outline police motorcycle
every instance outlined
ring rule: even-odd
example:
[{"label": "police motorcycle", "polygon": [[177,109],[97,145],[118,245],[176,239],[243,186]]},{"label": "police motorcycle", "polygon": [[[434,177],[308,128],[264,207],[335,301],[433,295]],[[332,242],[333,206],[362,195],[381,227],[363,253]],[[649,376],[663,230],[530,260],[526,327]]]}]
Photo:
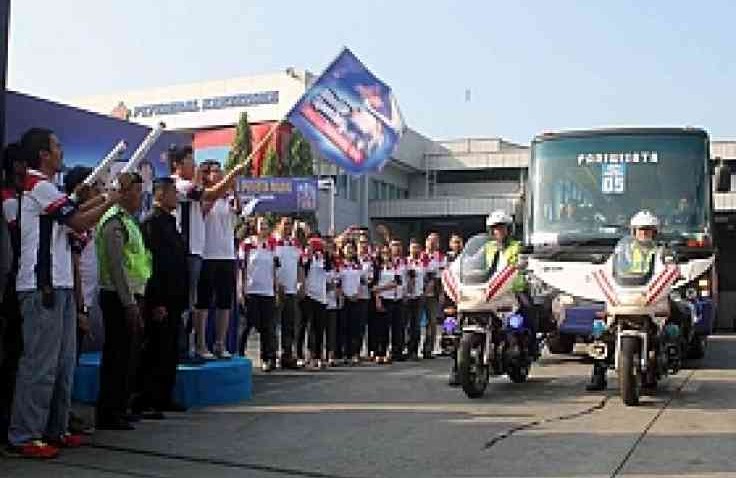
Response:
[{"label": "police motorcycle", "polygon": [[518,312],[519,304],[511,287],[523,267],[508,263],[500,248],[491,258],[487,253],[487,244],[494,240],[487,234],[478,234],[470,239],[461,255],[443,272],[442,279],[445,292],[456,305],[457,320],[461,329],[461,336],[457,348],[457,372],[460,384],[469,399],[483,396],[491,375],[507,375],[515,383],[526,382],[533,359],[530,346],[535,338],[525,317]]},{"label": "police motorcycle", "polygon": [[654,246],[643,252],[633,237],[625,237],[618,242],[613,254],[603,266],[590,274],[605,297],[605,309],[593,323],[594,340],[589,346],[588,353],[592,357],[604,384],[606,370],[613,368],[618,374],[620,392],[623,402],[628,406],[638,405],[642,388],[655,388],[659,380],[671,373],[677,373],[681,367],[682,353],[682,327],[689,324],[675,324],[671,308],[676,306],[670,297],[673,286],[680,277],[680,271],[671,252],[660,246]]}]

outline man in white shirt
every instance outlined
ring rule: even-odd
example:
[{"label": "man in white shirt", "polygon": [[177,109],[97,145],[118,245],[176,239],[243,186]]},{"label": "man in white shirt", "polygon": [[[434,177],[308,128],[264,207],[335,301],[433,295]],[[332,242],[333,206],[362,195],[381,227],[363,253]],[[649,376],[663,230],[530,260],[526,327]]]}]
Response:
[{"label": "man in white shirt", "polygon": [[303,270],[300,264],[300,259],[302,252],[302,247],[299,242],[294,236],[293,231],[294,222],[292,218],[285,216],[281,218],[278,230],[274,235],[275,243],[275,253],[279,260],[279,267],[277,271],[277,317],[280,317],[281,329],[281,364],[282,368],[297,368],[296,360],[293,355],[293,348],[295,344],[295,334],[298,318],[297,284],[303,281]]},{"label": "man in white shirt", "polygon": [[[233,302],[233,295],[235,287],[235,238],[234,231],[238,205],[234,196],[219,198],[212,202],[204,203],[205,240],[202,255],[203,259],[201,272],[198,284],[196,311],[194,318],[194,327],[196,335],[196,355],[208,361],[216,358],[229,359],[231,355],[226,346],[226,342]],[[210,308],[213,304],[216,308],[216,336],[214,350],[214,356],[208,349],[205,341],[207,320]],[[217,161],[209,161],[202,164],[207,167],[208,174],[204,181],[204,187],[212,187],[224,179],[222,169]]]},{"label": "man in white shirt", "polygon": [[68,229],[81,233],[93,227],[104,213],[118,201],[119,193],[111,192],[94,206],[81,211],[74,202],[54,185],[52,178],[61,171],[63,154],[60,142],[52,131],[35,127],[24,134],[21,143],[29,165],[23,189],[20,211],[20,246],[19,268],[16,284],[23,322],[24,351],[19,364],[13,408],[8,438],[12,449],[22,456],[34,458],[52,458],[58,455],[59,447],[81,446],[81,438],[67,432],[76,350],[77,309],[74,302],[71,246],[67,236]]},{"label": "man in white shirt", "polygon": [[[241,163],[237,165],[218,183],[206,188],[202,186],[203,170],[195,168],[192,146],[186,146],[173,150],[170,156],[172,174],[179,199],[177,210],[177,226],[184,237],[189,249],[188,263],[190,275],[190,308],[195,306],[197,287],[201,270],[202,258],[205,240],[205,228],[202,202],[212,202],[225,196],[233,186],[236,178],[244,172],[247,166]],[[185,346],[182,351],[186,357],[189,352],[189,347]]]},{"label": "man in white shirt", "polygon": [[429,261],[422,257],[422,248],[420,244],[415,238],[410,239],[410,254],[407,260],[407,286],[406,293],[407,301],[406,305],[408,332],[408,347],[409,359],[414,361],[418,360],[418,356],[421,333],[421,326],[420,322],[421,312],[424,305],[424,280],[425,274]]},{"label": "man in white shirt", "polygon": [[426,315],[425,335],[423,347],[423,358],[428,359],[434,359],[433,352],[435,348],[436,340],[436,331],[438,323],[441,317],[440,302],[440,292],[439,279],[443,270],[446,266],[446,257],[439,249],[439,235],[436,233],[430,233],[425,242],[425,249],[423,257],[427,264],[425,271],[425,293],[424,308]]}]

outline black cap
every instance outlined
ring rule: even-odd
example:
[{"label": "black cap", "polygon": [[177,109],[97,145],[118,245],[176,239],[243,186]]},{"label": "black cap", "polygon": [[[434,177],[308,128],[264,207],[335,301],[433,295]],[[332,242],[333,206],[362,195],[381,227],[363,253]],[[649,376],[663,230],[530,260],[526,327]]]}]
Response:
[{"label": "black cap", "polygon": [[83,166],[75,166],[68,170],[64,176],[64,188],[67,194],[71,194],[77,186],[81,184],[92,172],[94,168]]}]

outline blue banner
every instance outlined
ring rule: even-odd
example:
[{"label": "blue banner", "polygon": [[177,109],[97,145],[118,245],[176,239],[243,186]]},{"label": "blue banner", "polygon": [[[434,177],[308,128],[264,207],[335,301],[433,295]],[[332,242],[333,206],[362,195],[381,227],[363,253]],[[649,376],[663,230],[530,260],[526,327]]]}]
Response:
[{"label": "blue banner", "polygon": [[293,213],[315,211],[317,207],[317,183],[316,178],[266,177],[258,178],[239,178],[236,190],[243,203],[255,198],[260,199],[253,212],[257,213],[273,212],[278,213]]},{"label": "blue banner", "polygon": [[380,169],[392,154],[404,130],[404,124],[396,101],[389,87],[372,74],[348,49],[344,49],[335,61],[329,66],[289,113],[287,118],[325,158],[352,174],[357,175]]}]

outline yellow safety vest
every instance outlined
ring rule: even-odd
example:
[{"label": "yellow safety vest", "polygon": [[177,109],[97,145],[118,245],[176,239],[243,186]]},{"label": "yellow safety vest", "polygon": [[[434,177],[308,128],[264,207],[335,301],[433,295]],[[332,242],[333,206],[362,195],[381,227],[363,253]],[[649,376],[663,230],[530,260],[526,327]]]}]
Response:
[{"label": "yellow safety vest", "polygon": [[[520,252],[521,252],[521,242],[512,239],[508,241],[508,243],[502,252],[507,264],[512,265],[518,265]],[[489,268],[493,263],[494,258],[498,249],[498,243],[494,240],[490,240],[485,244],[486,263]],[[515,278],[512,285],[512,292],[524,292],[527,288],[527,284],[524,275],[520,272]]]},{"label": "yellow safety vest", "polygon": [[101,284],[110,284],[111,282],[106,244],[102,237],[102,231],[106,222],[114,217],[118,217],[127,231],[127,240],[123,248],[124,267],[129,278],[135,287],[142,289],[152,274],[152,257],[150,251],[146,249],[141,231],[137,223],[132,216],[118,206],[114,206],[102,216],[95,240],[98,260],[98,266]]}]

